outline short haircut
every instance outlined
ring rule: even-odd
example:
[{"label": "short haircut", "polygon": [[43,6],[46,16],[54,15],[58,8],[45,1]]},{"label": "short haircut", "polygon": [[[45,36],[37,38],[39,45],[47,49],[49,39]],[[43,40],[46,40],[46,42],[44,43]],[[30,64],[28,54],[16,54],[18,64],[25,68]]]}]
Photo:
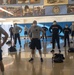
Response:
[{"label": "short haircut", "polygon": [[37,21],[35,20],[34,19],[33,24],[37,24]]},{"label": "short haircut", "polygon": [[14,25],[17,25],[17,23],[14,23]]},{"label": "short haircut", "polygon": [[56,20],[52,21],[55,22],[56,22]]}]

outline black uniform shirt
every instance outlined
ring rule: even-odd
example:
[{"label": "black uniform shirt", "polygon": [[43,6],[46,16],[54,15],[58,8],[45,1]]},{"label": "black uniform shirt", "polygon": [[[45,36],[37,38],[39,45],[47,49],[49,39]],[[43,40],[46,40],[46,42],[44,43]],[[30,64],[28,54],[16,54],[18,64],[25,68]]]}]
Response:
[{"label": "black uniform shirt", "polygon": [[[52,25],[49,29],[49,30],[53,35],[57,35],[62,32],[62,27],[61,26],[56,24],[57,25]],[[59,31],[60,31],[60,32],[59,33]]]},{"label": "black uniform shirt", "polygon": [[46,27],[42,27],[43,30],[46,31],[49,29]]},{"label": "black uniform shirt", "polygon": [[69,28],[64,28],[63,31],[65,36],[67,36],[71,33],[71,29]]}]

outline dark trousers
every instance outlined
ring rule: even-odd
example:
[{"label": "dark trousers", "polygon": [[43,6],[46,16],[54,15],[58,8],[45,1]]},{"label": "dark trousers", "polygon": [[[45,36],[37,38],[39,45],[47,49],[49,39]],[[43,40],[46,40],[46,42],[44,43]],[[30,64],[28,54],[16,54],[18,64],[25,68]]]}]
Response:
[{"label": "dark trousers", "polygon": [[20,34],[18,33],[16,35],[15,33],[14,42],[15,46],[18,38],[18,40],[20,45],[21,45]]},{"label": "dark trousers", "polygon": [[60,49],[59,37],[59,35],[55,36],[57,34],[53,35],[52,36],[52,46],[53,50],[55,47],[55,43],[57,43],[58,49]]},{"label": "dark trousers", "polygon": [[70,46],[69,36],[64,36],[64,46],[66,46],[66,40],[68,43],[69,48]]},{"label": "dark trousers", "polygon": [[14,34],[12,33],[10,33],[11,42],[13,38],[14,40]]}]

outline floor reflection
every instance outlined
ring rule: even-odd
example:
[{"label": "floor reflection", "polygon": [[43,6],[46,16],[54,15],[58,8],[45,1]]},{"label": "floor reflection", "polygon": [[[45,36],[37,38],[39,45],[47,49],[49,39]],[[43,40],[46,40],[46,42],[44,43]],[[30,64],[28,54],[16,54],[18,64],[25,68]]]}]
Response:
[{"label": "floor reflection", "polygon": [[[4,45],[3,49],[2,47],[3,51],[3,59],[5,70],[5,75],[25,75],[23,74],[28,75],[73,75],[74,73],[74,53],[68,53],[68,47],[63,48],[65,47],[63,47],[63,43],[61,43],[61,50],[62,52],[60,53],[64,54],[65,58],[64,62],[62,63],[52,63],[52,58],[53,54],[51,52],[50,54],[51,47],[47,47],[52,45],[51,44],[49,41],[42,41],[42,54],[44,61],[42,64],[40,61],[40,57],[37,50],[36,49],[36,54],[35,59],[33,63],[28,62],[29,58],[30,60],[31,54],[31,49],[29,47],[29,43],[24,43],[24,41],[22,42],[23,46],[22,48],[18,47],[18,44],[16,48],[17,51],[15,52],[9,52],[8,49],[10,46],[6,45]],[[72,43],[71,46],[72,48],[74,45],[74,43]],[[55,52],[57,53],[58,51],[57,52],[57,48],[56,46]],[[1,75],[1,71],[0,74]]]}]

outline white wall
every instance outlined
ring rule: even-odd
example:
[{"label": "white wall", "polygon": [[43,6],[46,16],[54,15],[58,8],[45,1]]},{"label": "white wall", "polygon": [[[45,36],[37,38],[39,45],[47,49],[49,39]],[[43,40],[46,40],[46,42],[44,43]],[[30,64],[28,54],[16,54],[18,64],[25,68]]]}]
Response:
[{"label": "white wall", "polygon": [[[8,33],[9,36],[9,29],[11,26],[12,24],[13,26],[13,22],[4,22],[0,23],[1,27]],[[2,36],[3,36],[3,35],[2,34]]]},{"label": "white wall", "polygon": [[31,23],[35,20],[37,20],[37,22],[53,22],[55,20],[58,22],[67,22],[74,21],[74,15],[59,15],[57,16],[45,16],[33,17],[24,17],[12,18],[6,18],[6,21],[10,22],[11,21],[15,23],[15,22],[20,24],[27,23]]}]

